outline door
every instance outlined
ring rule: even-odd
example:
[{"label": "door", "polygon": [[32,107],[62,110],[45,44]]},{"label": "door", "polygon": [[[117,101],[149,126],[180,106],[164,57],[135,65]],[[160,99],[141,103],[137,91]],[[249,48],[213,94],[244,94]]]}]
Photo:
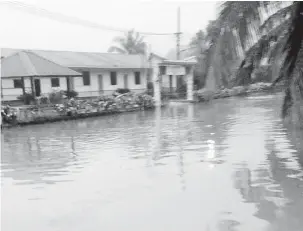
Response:
[{"label": "door", "polygon": [[126,73],[124,76],[124,88],[128,88],[128,76]]},{"label": "door", "polygon": [[36,97],[39,97],[41,94],[41,84],[40,79],[35,79],[34,81],[35,89]]},{"label": "door", "polygon": [[103,75],[98,75],[98,80],[99,90],[99,94],[100,96],[103,95]]}]

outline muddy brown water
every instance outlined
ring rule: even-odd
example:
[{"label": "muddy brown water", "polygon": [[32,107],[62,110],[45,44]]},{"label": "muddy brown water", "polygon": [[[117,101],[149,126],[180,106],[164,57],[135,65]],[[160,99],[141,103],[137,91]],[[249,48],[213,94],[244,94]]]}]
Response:
[{"label": "muddy brown water", "polygon": [[283,95],[257,95],[248,97],[220,99],[208,104],[193,104],[175,103],[161,110],[136,112],[132,113],[8,129],[2,132],[1,172],[2,198],[1,226],[3,231],[18,231],[22,230],[41,231],[98,231],[103,230],[162,231],[222,231],[228,230],[251,231],[300,231],[303,226],[303,136],[301,131],[287,127],[280,119],[280,109]]}]

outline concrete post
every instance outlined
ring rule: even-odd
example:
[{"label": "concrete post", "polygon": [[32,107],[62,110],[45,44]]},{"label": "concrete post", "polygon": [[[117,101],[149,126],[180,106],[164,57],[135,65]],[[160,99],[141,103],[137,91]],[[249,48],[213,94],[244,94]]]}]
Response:
[{"label": "concrete post", "polygon": [[160,80],[160,72],[159,67],[155,68],[154,67],[153,74],[153,83],[154,95],[155,105],[157,106],[161,106],[161,97]]},{"label": "concrete post", "polygon": [[187,83],[187,100],[192,101],[193,101],[193,78],[194,80],[193,71],[193,67],[188,67],[190,68],[189,72],[188,72],[186,77]]}]

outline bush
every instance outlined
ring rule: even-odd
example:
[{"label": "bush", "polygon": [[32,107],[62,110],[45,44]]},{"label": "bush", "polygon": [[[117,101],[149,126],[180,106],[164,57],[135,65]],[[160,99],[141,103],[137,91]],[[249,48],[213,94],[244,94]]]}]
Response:
[{"label": "bush", "polygon": [[64,91],[64,95],[68,98],[71,99],[69,98],[74,98],[78,96],[78,92],[77,92],[73,90],[69,91]]},{"label": "bush", "polygon": [[36,103],[40,105],[40,104],[45,105],[50,103],[50,101],[47,95],[42,95],[44,96],[38,97],[36,99]]},{"label": "bush", "polygon": [[154,86],[152,82],[148,82],[147,85],[147,89],[146,94],[152,96],[154,95]]},{"label": "bush", "polygon": [[50,102],[54,104],[61,103],[63,99],[64,94],[65,96],[64,91],[54,91],[49,94],[49,98]]},{"label": "bush", "polygon": [[147,89],[149,90],[153,90],[154,88],[154,86],[152,82],[148,82],[147,85]]},{"label": "bush", "polygon": [[176,91],[178,93],[186,93],[187,91],[187,86],[188,85],[184,84],[183,85],[179,87]]},{"label": "bush", "polygon": [[128,93],[131,91],[127,88],[118,88],[116,91],[117,93],[122,94]]},{"label": "bush", "polygon": [[25,94],[18,96],[17,99],[23,101],[25,105],[30,105],[31,103],[31,102],[35,101],[35,97],[30,93],[25,93]]}]

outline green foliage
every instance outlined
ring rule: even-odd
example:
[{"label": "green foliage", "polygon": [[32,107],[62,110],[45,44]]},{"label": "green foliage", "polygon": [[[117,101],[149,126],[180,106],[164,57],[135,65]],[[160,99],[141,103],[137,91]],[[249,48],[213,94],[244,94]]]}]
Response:
[{"label": "green foliage", "polygon": [[152,82],[148,82],[147,85],[147,89],[146,94],[150,96],[154,96],[154,86]]},{"label": "green foliage", "polygon": [[40,104],[48,104],[49,102],[49,98],[46,96],[42,96],[40,99]]},{"label": "green foliage", "polygon": [[116,91],[117,93],[122,94],[128,93],[131,91],[127,88],[118,88]]},{"label": "green foliage", "polygon": [[64,91],[54,91],[50,93],[49,94],[49,99],[52,104],[56,104],[61,103],[64,97],[65,96]]},{"label": "green foliage", "polygon": [[184,84],[182,85],[178,88],[177,88],[176,92],[180,94],[186,94],[187,92],[187,86],[188,85]]},{"label": "green foliage", "polygon": [[35,97],[30,93],[27,93],[26,91],[26,93],[17,97],[17,99],[23,101],[25,105],[29,105],[33,102],[35,101]]},{"label": "green foliage", "polygon": [[64,91],[64,95],[68,98],[71,99],[69,98],[74,98],[78,96],[78,92],[77,92],[73,90],[69,91]]},{"label": "green foliage", "polygon": [[124,54],[145,54],[146,52],[146,44],[144,41],[144,37],[142,37],[139,33],[134,31],[135,30],[131,30],[127,32],[126,31],[125,35],[121,37],[121,36],[114,38],[114,42],[118,45],[117,46],[113,46],[109,48],[108,52],[118,52]]}]

